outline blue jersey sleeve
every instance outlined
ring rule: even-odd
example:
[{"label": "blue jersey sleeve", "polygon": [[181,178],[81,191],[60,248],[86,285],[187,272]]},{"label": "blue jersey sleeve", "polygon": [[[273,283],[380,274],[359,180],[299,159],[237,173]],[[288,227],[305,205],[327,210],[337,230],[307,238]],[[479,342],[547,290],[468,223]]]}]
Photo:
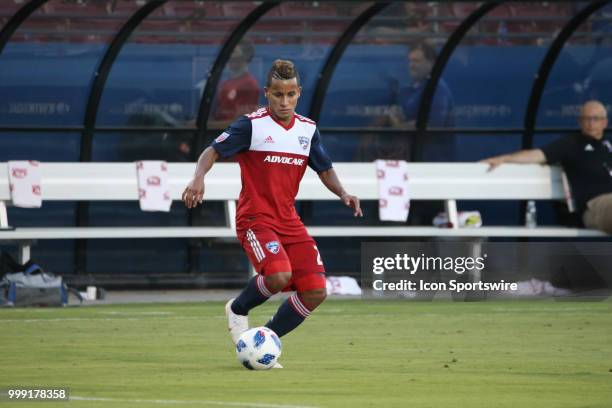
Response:
[{"label": "blue jersey sleeve", "polygon": [[228,158],[236,154],[249,149],[251,144],[252,128],[251,120],[245,116],[242,116],[228,127],[225,131],[214,140],[211,145],[223,159]]},{"label": "blue jersey sleeve", "polygon": [[316,128],[312,138],[308,164],[315,172],[319,173],[328,170],[332,167],[332,162],[329,156],[325,150],[322,144],[318,128],[317,130]]}]

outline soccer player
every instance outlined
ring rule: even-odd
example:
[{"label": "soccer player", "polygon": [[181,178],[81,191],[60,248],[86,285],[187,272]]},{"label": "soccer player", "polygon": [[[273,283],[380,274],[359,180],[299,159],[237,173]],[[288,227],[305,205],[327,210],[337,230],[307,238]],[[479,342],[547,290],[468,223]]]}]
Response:
[{"label": "soccer player", "polygon": [[263,303],[273,294],[283,290],[297,291],[283,302],[276,313],[266,325],[280,336],[287,334],[303,322],[326,298],[325,269],[315,242],[308,234],[295,209],[295,198],[307,165],[317,172],[323,184],[353,210],[354,217],[363,216],[358,198],[347,193],[342,186],[323,147],[315,122],[294,112],[301,93],[299,75],[292,61],[276,60],[269,71],[264,92],[268,106],[241,117],[229,126],[199,157],[195,173],[183,193],[182,198],[188,208],[193,208],[202,202],[204,194],[204,178],[217,159],[235,156],[241,167],[242,188],[236,214],[237,236],[258,274],[250,280],[240,295],[226,304],[229,330],[234,344],[249,326],[247,316],[250,310]]}]

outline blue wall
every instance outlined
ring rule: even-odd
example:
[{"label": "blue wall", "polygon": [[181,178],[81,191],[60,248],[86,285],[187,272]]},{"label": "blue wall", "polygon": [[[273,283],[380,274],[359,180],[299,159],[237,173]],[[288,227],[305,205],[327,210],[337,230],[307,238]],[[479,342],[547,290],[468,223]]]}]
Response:
[{"label": "blue wall", "polygon": [[[10,43],[0,57],[0,125],[81,126],[93,74],[105,47],[95,44],[44,44]],[[194,118],[199,104],[202,81],[218,50],[217,46],[159,45],[126,44],[114,66],[104,91],[97,120],[97,126],[127,126],[135,114],[159,114],[179,125]],[[453,97],[455,126],[481,128],[521,127],[534,76],[547,48],[522,46],[510,47],[462,46],[455,51],[443,76]],[[369,126],[396,101],[398,90],[410,84],[405,47],[352,45],[347,50],[332,79],[319,123],[321,127],[344,126]],[[537,126],[574,127],[578,105],[595,96],[608,105],[612,99],[612,59],[609,47],[574,46],[564,49],[549,79],[539,112]],[[185,271],[187,259],[185,242],[177,240],[169,247],[163,243],[151,241],[127,251],[117,251],[114,243],[91,243],[88,258],[89,271],[144,272]],[[79,153],[79,133],[17,132],[0,131],[0,160],[31,159],[46,161],[77,161]],[[329,46],[305,46],[258,46],[250,69],[263,85],[269,64],[276,58],[294,59],[300,69],[304,91],[297,111],[307,115],[317,77]],[[138,224],[157,225],[180,225],[186,222],[186,212],[175,203],[172,214],[144,216],[131,205],[93,205],[91,211],[92,224],[109,225],[119,216]],[[458,160],[470,161],[520,148],[520,134],[475,136],[456,132]],[[8,210],[13,225],[72,225],[75,220],[74,204],[45,203],[42,210]],[[41,242],[34,250],[34,255],[51,270],[66,272],[72,263],[74,246],[73,241]],[[359,136],[330,134],[325,144],[334,158],[347,161],[355,158],[361,140]],[[94,159],[101,161],[120,160],[121,134],[107,134],[94,138]],[[485,222],[491,224],[516,220],[518,210],[515,204],[500,205],[485,215]],[[326,223],[340,218],[343,207],[317,203],[313,209],[312,223]],[[228,262],[213,255],[214,248],[203,248],[202,269],[218,270]],[[221,207],[212,204],[204,209],[208,224],[223,217]],[[324,239],[321,253],[334,254],[337,248],[326,248]],[[342,265],[341,258],[328,260],[328,265]],[[246,265],[245,258],[232,266],[238,270]],[[551,138],[537,136],[536,145]]]},{"label": "blue wall", "polygon": [[[72,44],[9,44],[0,58],[0,125],[78,125],[82,123],[89,89],[95,68],[101,55],[101,46]],[[198,86],[213,60],[217,47],[178,45],[154,45],[128,44],[124,48],[111,72],[102,100],[97,121],[99,126],[117,126],[126,124],[131,113],[151,110],[164,110],[179,120],[193,118],[199,102]],[[518,127],[522,125],[527,100],[533,79],[546,48],[522,46],[508,47],[460,46],[451,59],[443,76],[454,98],[457,127]],[[325,126],[367,126],[378,107],[391,104],[398,88],[409,83],[404,48],[399,46],[378,46],[356,45],[348,48],[332,79],[321,122]],[[562,53],[549,80],[540,110],[543,114],[538,124],[544,126],[574,126],[572,107],[595,95],[606,102],[612,100],[612,58],[607,47],[573,46]],[[304,91],[299,110],[306,115],[318,72],[324,59],[324,51],[306,53],[301,46],[258,46],[250,68],[263,85],[268,64],[279,56],[295,60],[301,72]]]}]

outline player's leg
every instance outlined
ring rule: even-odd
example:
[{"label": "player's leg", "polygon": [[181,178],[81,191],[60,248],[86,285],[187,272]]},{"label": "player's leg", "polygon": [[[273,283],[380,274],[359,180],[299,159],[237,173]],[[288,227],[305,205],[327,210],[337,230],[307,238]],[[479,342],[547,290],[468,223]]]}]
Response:
[{"label": "player's leg", "polygon": [[292,287],[297,291],[283,302],[275,314],[266,326],[276,332],[279,337],[289,333],[301,324],[311,313],[317,307],[326,299],[326,282],[323,264],[314,241],[310,240],[302,243],[287,245],[285,248],[290,258],[293,271]]},{"label": "player's leg", "polygon": [[304,305],[308,310],[312,311],[324,302],[327,296],[327,290],[324,286],[323,288],[319,288],[300,292],[298,294]]},{"label": "player's leg", "polygon": [[248,316],[249,311],[263,303],[272,295],[286,287],[291,278],[291,266],[287,255],[274,232],[264,228],[253,228],[245,231],[241,235],[243,247],[258,274],[251,279],[237,298],[229,300],[226,306],[226,314],[228,318],[228,325],[234,344],[241,334],[248,329]]},{"label": "player's leg", "polygon": [[270,296],[286,287],[292,277],[290,260],[277,235],[271,229],[254,227],[245,231],[244,235],[245,239],[242,241],[243,247],[258,274],[250,280],[245,288],[232,304],[232,312],[241,315],[247,315],[250,310],[266,301]]},{"label": "player's leg", "polygon": [[589,228],[598,229],[608,233],[612,233],[612,193],[606,193],[598,196],[590,200],[587,204],[587,209],[583,215],[583,221],[586,227]]}]

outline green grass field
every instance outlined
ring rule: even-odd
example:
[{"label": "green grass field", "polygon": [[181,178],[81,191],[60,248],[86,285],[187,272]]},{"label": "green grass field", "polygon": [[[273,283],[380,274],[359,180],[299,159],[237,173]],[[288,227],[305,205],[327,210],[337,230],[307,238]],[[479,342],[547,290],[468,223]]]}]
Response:
[{"label": "green grass field", "polygon": [[[462,407],[612,407],[612,302],[492,301],[475,303],[332,300],[325,303],[302,327],[283,338],[283,369],[252,373],[238,364],[228,336],[222,303],[118,305],[57,309],[0,309],[0,388],[11,385],[70,387],[72,401],[59,403],[18,403],[0,402],[0,406],[31,407],[153,407],[166,406],[195,407]],[[279,304],[273,301],[251,312],[251,325],[263,324]]]}]

